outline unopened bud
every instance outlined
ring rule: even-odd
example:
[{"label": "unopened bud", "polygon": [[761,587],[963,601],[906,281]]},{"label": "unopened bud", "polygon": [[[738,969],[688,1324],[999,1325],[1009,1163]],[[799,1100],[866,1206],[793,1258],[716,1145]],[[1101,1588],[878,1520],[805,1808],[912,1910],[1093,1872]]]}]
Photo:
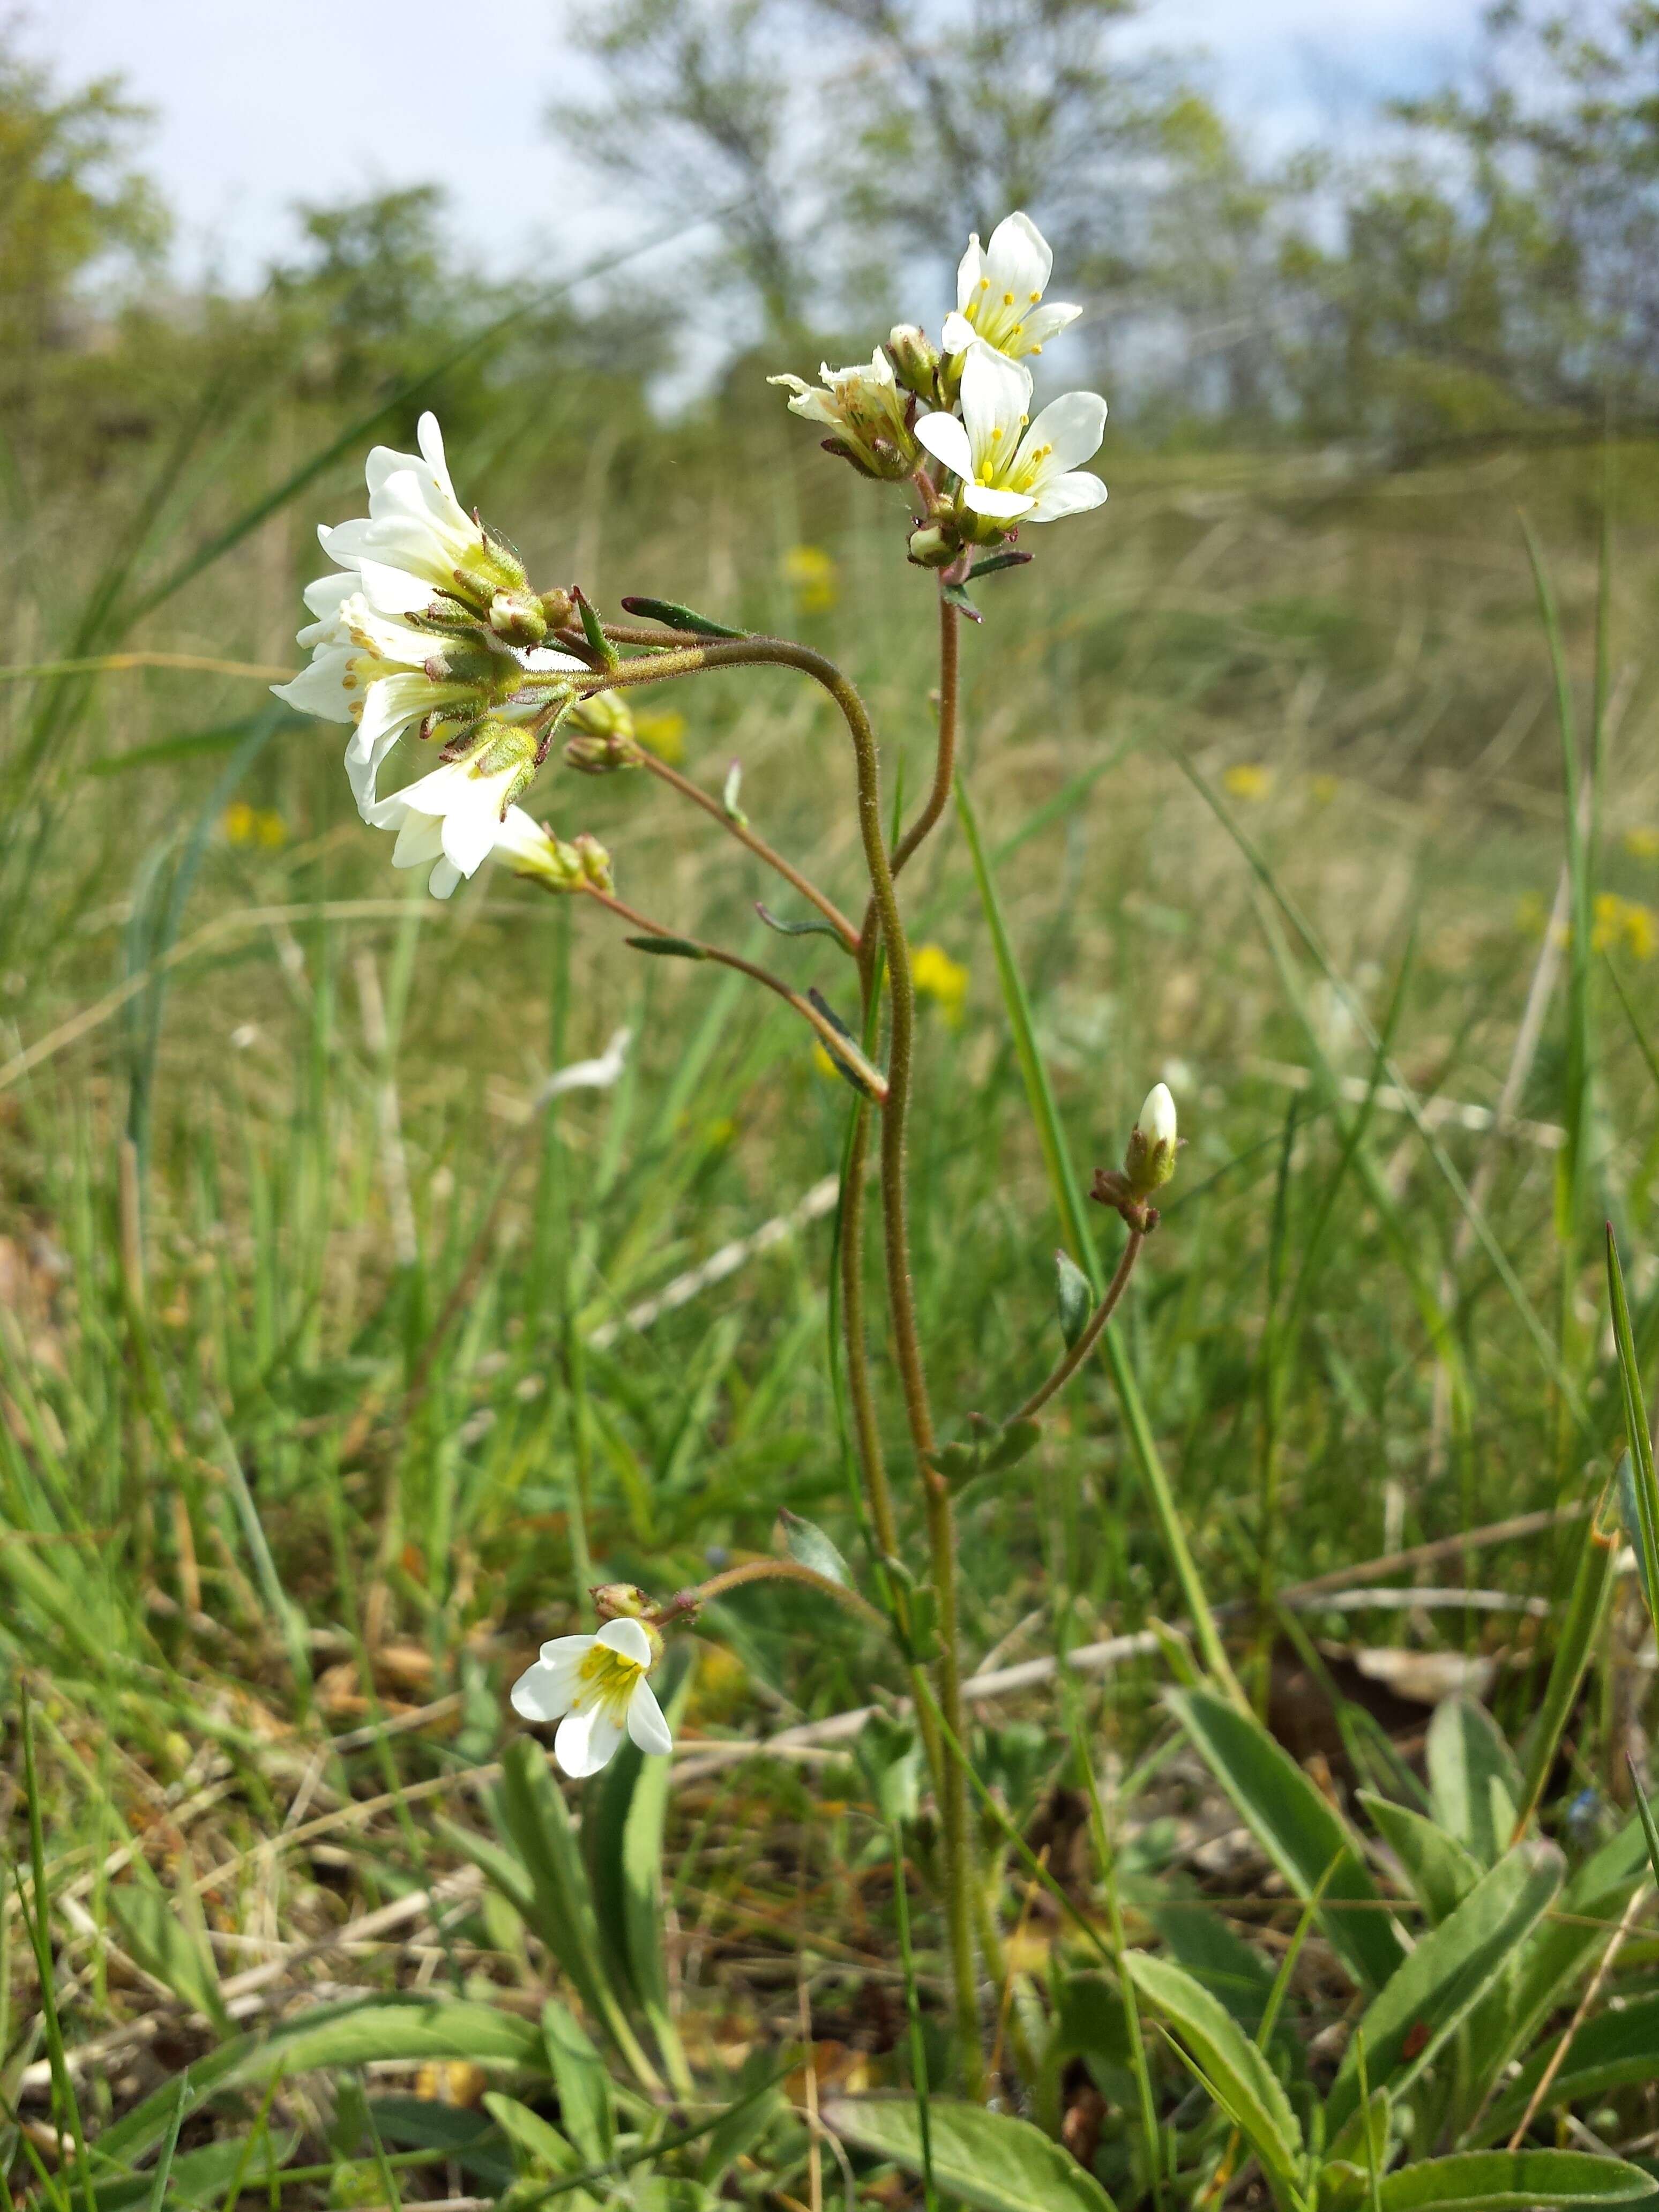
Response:
[{"label": "unopened bud", "polygon": [[589,833],[581,833],[573,842],[572,848],[585,880],[601,890],[611,892],[615,890],[610,854]]},{"label": "unopened bud", "polygon": [[565,718],[568,726],[589,735],[631,743],[635,733],[631,709],[625,697],[616,690],[601,690],[580,697]]},{"label": "unopened bud", "polygon": [[912,564],[935,569],[948,568],[961,551],[961,543],[954,532],[936,524],[926,524],[912,532],[908,540],[908,559]]},{"label": "unopened bud", "polygon": [[558,629],[565,627],[574,618],[575,605],[572,592],[561,587],[556,587],[539,594],[539,604],[548,629]]},{"label": "unopened bud", "polygon": [[639,749],[631,738],[624,738],[615,733],[591,734],[580,732],[568,741],[563,749],[564,763],[580,774],[605,775],[641,766]]},{"label": "unopened bud", "polygon": [[643,1629],[651,1648],[653,1667],[662,1658],[663,1643],[653,1618],[658,1609],[642,1589],[636,1585],[618,1583],[596,1587],[590,1592],[601,1623],[621,1618],[635,1619]]},{"label": "unopened bud", "polygon": [[891,329],[886,349],[899,381],[920,397],[932,398],[935,393],[937,374],[941,358],[939,351],[919,325],[900,324]]},{"label": "unopened bud", "polygon": [[501,590],[494,594],[488,616],[492,630],[507,644],[517,647],[534,647],[540,644],[547,631],[547,619],[539,599],[526,590]]},{"label": "unopened bud", "polygon": [[1160,1082],[1149,1092],[1126,1147],[1123,1174],[1138,1195],[1147,1197],[1168,1182],[1174,1174],[1179,1142],[1176,1107],[1167,1085]]}]

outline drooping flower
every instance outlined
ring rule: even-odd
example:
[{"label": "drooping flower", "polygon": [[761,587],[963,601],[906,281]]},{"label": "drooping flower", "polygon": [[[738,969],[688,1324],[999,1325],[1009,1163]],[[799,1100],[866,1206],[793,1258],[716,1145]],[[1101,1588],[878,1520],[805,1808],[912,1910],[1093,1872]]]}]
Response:
[{"label": "drooping flower", "polygon": [[647,1678],[660,1651],[660,1641],[637,1619],[625,1616],[606,1621],[596,1634],[557,1638],[542,1645],[539,1659],[513,1685],[510,1702],[523,1719],[558,1723],[554,1755],[566,1773],[580,1779],[600,1771],[619,1747],[624,1731],[641,1751],[664,1756],[672,1750],[672,1735]]},{"label": "drooping flower", "polygon": [[984,539],[1011,522],[1049,520],[1095,507],[1108,496],[1103,483],[1077,465],[1097,453],[1103,437],[1107,403],[1097,393],[1072,392],[1052,401],[1032,422],[1028,416],[1033,382],[1026,368],[988,346],[975,343],[969,350],[961,375],[961,418],[942,411],[923,416],[915,426],[916,439],[961,480],[958,504],[981,526],[964,533]]},{"label": "drooping flower", "polygon": [[373,800],[363,811],[371,826],[397,831],[392,865],[402,869],[433,863],[428,887],[434,896],[446,899],[500,845],[526,857],[537,852],[538,826],[514,804],[535,775],[535,741],[521,726],[486,721],[470,752],[440,767],[385,799]]},{"label": "drooping flower", "polygon": [[793,374],[773,376],[767,381],[790,390],[789,410],[830,430],[833,434],[824,441],[827,449],[850,461],[866,476],[896,482],[910,475],[918,457],[915,440],[906,420],[906,405],[888,355],[878,346],[870,362],[833,370],[826,363],[821,365],[822,385],[815,387]]},{"label": "drooping flower", "polygon": [[977,233],[973,234],[957,270],[957,309],[945,319],[942,336],[945,353],[952,357],[963,354],[977,339],[1012,359],[1041,352],[1044,344],[1078,318],[1082,309],[1074,303],[1042,304],[1054,264],[1052,251],[1034,222],[1021,210],[1006,217],[992,233],[988,249],[981,249]]}]

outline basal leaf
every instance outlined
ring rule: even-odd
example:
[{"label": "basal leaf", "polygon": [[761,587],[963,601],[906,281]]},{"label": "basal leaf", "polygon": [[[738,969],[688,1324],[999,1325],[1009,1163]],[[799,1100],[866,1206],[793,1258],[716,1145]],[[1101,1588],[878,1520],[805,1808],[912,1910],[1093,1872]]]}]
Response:
[{"label": "basal leaf", "polygon": [[[977,2106],[937,2097],[930,2101],[929,2118],[933,2170],[942,2193],[980,2212],[1111,2212],[1111,2200],[1097,2181],[1062,2148],[1026,2121]],[[823,2111],[824,2124],[848,2143],[890,2160],[914,2175],[923,2172],[919,2115],[914,2099],[896,2095],[831,2101]]]}]

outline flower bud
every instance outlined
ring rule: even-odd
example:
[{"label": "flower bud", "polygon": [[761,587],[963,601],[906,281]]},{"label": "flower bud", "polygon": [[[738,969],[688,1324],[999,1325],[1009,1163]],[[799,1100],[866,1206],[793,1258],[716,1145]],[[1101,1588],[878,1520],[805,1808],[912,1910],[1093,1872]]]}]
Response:
[{"label": "flower bud", "polygon": [[572,848],[585,879],[600,890],[611,893],[615,889],[610,854],[589,833],[581,833],[573,842]]},{"label": "flower bud", "polygon": [[580,733],[571,738],[563,747],[564,763],[579,773],[602,775],[641,766],[638,750],[633,741],[613,733],[596,734]]},{"label": "flower bud", "polygon": [[496,591],[489,605],[489,621],[494,633],[509,645],[516,647],[534,647],[540,644],[547,631],[547,619],[539,599],[525,589]]},{"label": "flower bud", "polygon": [[1160,1081],[1148,1094],[1126,1147],[1123,1174],[1138,1195],[1146,1198],[1170,1181],[1174,1173],[1179,1141],[1175,1103],[1167,1085]]},{"label": "flower bud", "polygon": [[930,399],[934,397],[940,354],[919,325],[900,324],[891,329],[886,348],[899,382],[921,397]]},{"label": "flower bud", "polygon": [[565,627],[574,618],[576,604],[571,592],[560,586],[539,594],[539,604],[548,629],[558,629]]},{"label": "flower bud", "polygon": [[592,736],[631,742],[635,732],[631,709],[624,696],[614,690],[602,690],[579,698],[565,719],[570,726]]},{"label": "flower bud", "polygon": [[949,567],[961,551],[960,541],[953,529],[936,524],[926,524],[914,530],[909,537],[908,557],[911,563],[927,568],[944,568]]},{"label": "flower bud", "polygon": [[599,1618],[602,1623],[623,1618],[636,1620],[643,1630],[651,1649],[651,1666],[654,1667],[662,1659],[663,1641],[653,1620],[658,1609],[644,1591],[636,1585],[618,1583],[595,1587],[591,1592]]}]

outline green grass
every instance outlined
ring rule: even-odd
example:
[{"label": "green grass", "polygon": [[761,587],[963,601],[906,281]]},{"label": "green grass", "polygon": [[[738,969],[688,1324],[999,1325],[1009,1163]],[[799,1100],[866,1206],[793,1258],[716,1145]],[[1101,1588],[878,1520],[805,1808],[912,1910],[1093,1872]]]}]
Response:
[{"label": "green grass", "polygon": [[[72,2151],[60,2170],[39,2063],[125,2023],[162,2023],[75,2075],[87,2135],[97,2137],[229,2033],[189,2014],[237,1977],[274,1967],[260,1999],[429,1987],[495,2009],[511,2027],[538,2015],[550,1967],[547,1932],[489,1887],[443,1887],[514,1732],[503,1687],[544,1637],[580,1625],[591,1579],[637,1579],[661,1595],[762,1550],[781,1505],[823,1524],[860,1561],[824,1358],[826,1220],[808,1224],[637,1331],[624,1318],[678,1275],[785,1213],[836,1169],[850,1093],[816,1067],[805,1032],[762,994],[705,969],[639,961],[600,924],[500,875],[439,908],[387,866],[384,842],[361,830],[329,731],[295,723],[243,677],[131,670],[9,684],[0,696],[0,1638],[8,1708],[32,1703],[55,2005],[44,2006],[27,1918],[8,1920],[1,2087],[30,2131],[7,2136],[13,2191],[76,2197]],[[1556,698],[1516,500],[1523,499],[1560,609],[1565,692],[1577,703],[1576,773],[1607,732],[1594,836],[1573,843],[1573,911],[1599,890],[1659,908],[1659,862],[1624,839],[1659,823],[1644,655],[1659,557],[1650,463],[1622,456],[1595,682],[1598,472],[1551,457],[1374,480],[1334,477],[1309,460],[1118,459],[1105,514],[1036,547],[1036,567],[988,581],[966,645],[966,776],[1077,1177],[1117,1156],[1149,1083],[1167,1074],[1188,1146],[1161,1226],[1115,1326],[1210,1598],[1259,1688],[1275,1640],[1261,1595],[1459,1530],[1600,1495],[1624,1433],[1607,1340],[1600,1221],[1616,1224],[1639,1359],[1659,1328],[1651,1058],[1581,933],[1568,954],[1514,1104],[1527,1127],[1492,1134],[1438,1117],[1502,1097],[1567,846]],[[901,562],[896,509],[770,422],[743,429],[734,480],[712,439],[691,438],[681,465],[628,443],[585,475],[454,455],[457,474],[537,572],[656,593],[820,644],[850,668],[872,705],[889,779],[925,781],[928,581]],[[806,1990],[818,2039],[899,2087],[911,2077],[888,1815],[851,1761],[731,1766],[675,1786],[666,1812],[675,2030],[696,2096],[732,2106],[790,2059]],[[915,1256],[935,1401],[946,1431],[1001,1413],[1055,1352],[1051,1258],[1065,1228],[1004,1012],[967,848],[951,817],[904,881],[916,941],[934,940],[971,976],[963,1018],[925,1006],[913,1140]],[[21,665],[133,646],[288,665],[315,520],[352,510],[346,454],[260,518],[270,483],[233,423],[153,471],[118,478],[94,518],[37,518],[48,560],[16,553]],[[1122,1911],[1136,1945],[1213,1929],[1210,1970],[1248,1976],[1261,1899],[1236,1911],[1168,1827],[1175,1813],[1215,1813],[1195,1768],[1169,1764],[1170,1658],[1152,1650],[1081,1692],[1077,1712],[1049,1687],[984,1709],[975,1757],[1020,1832],[1103,1931],[1073,1729],[1115,1780],[1097,1838],[1115,1837]],[[1037,1453],[963,1499],[969,1656],[1017,1659],[1184,1616],[1131,1439],[1103,1370],[1063,1400]],[[591,828],[613,849],[620,889],[668,925],[766,956],[844,1014],[852,971],[817,938],[765,939],[752,901],[791,909],[702,819],[644,780],[548,774],[536,799],[563,833]],[[850,765],[833,714],[772,672],[683,685],[686,769],[713,789],[741,761],[750,817],[857,911]],[[265,2187],[265,2143],[318,2202],[442,2193],[380,2108],[417,2074],[369,2076],[381,2135],[356,2118],[354,2058],[225,2092],[212,2123],[193,2112],[158,2204],[188,2160],[240,2132],[245,2155],[198,2186],[217,2198]],[[812,1600],[750,1589],[704,1616],[689,1723],[711,1737],[746,1737],[898,1693],[902,1669]],[[1315,1657],[1354,1676],[1339,1645],[1508,1654],[1492,1679],[1500,1723],[1518,1741],[1543,1698],[1556,1632],[1521,1612],[1301,1614]],[[1041,2063],[1051,2022],[1071,2020],[1060,1972],[1097,1962],[1058,1909],[1037,1915],[1007,2002],[1012,2078],[1039,2118],[1091,2124],[1077,2063]],[[1627,1801],[1631,1608],[1597,1629],[1544,1826],[1568,1839],[1561,1808],[1579,1787]],[[823,2143],[763,2100],[726,2185],[744,2196],[842,2186]],[[1577,1536],[1521,1542],[1428,1570],[1435,1583],[1566,1604]],[[927,2073],[949,2077],[939,1928],[925,1810],[905,1832]],[[1152,2191],[1141,2090],[1092,2048],[1103,2170],[1124,2204]],[[1218,2155],[1168,2039],[1148,2047],[1175,2138],[1158,2186],[1183,2190]],[[620,1085],[537,1106],[557,1066],[600,1050],[620,1026],[635,1042]],[[781,556],[802,539],[836,556],[842,592],[833,611],[800,617]],[[1589,2091],[1578,2111],[1610,2145],[1651,2127],[1644,2091]],[[469,2148],[451,2194],[495,2195],[533,2129]],[[1342,1979],[1328,1947],[1287,2008],[1310,2034],[1340,2009]],[[1636,1024],[1652,1030],[1639,923],[1608,948]],[[14,1856],[31,1899],[20,1739],[9,1742]],[[325,1940],[347,1922],[434,1892],[347,1954]],[[1029,1881],[988,1813],[1011,1934]],[[279,842],[232,842],[226,810],[280,820]],[[1652,1970],[1639,1930],[1609,1988],[1639,1994]],[[883,1347],[877,1363],[895,1465],[903,1424]],[[619,2075],[615,2126],[652,2133]],[[527,2096],[569,2118],[572,2081]],[[689,2187],[697,2145],[662,2152]]]}]

